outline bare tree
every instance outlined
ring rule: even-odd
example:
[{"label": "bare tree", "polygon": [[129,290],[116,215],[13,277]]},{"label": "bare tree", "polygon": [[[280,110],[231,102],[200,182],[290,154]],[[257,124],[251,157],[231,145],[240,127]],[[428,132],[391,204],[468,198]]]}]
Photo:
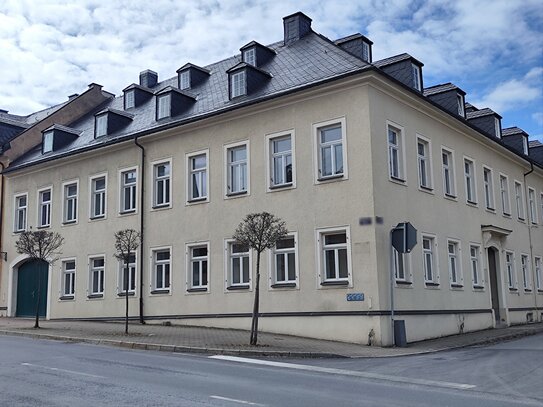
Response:
[{"label": "bare tree", "polygon": [[116,252],[115,256],[119,261],[123,261],[125,266],[122,272],[122,281],[124,284],[125,306],[125,334],[128,334],[128,326],[129,304],[128,298],[129,290],[130,271],[129,267],[130,261],[130,257],[140,245],[141,241],[141,234],[133,229],[125,229],[115,232],[115,246]]},{"label": "bare tree", "polygon": [[[64,243],[64,239],[59,233],[49,231],[40,230],[36,231],[25,231],[21,233],[15,245],[18,253],[27,255],[30,259],[45,263],[54,264],[59,258],[61,252],[59,250]],[[41,281],[39,272],[37,272],[36,277],[38,281],[38,287],[36,303],[36,311],[34,328],[39,328],[39,307],[41,296]]]},{"label": "bare tree", "polygon": [[274,215],[267,212],[248,214],[238,226],[234,234],[233,238],[240,244],[256,251],[257,255],[257,262],[256,279],[255,294],[252,318],[250,345],[257,345],[259,308],[260,259],[262,252],[275,246],[277,242],[286,236],[288,232],[284,221]]}]

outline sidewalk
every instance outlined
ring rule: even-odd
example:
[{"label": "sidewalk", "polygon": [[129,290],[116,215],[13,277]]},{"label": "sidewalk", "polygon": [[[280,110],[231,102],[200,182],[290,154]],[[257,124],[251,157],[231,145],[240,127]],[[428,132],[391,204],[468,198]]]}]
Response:
[{"label": "sidewalk", "polygon": [[465,347],[473,345],[488,344],[543,332],[543,323],[488,330],[452,336],[409,344],[407,348],[384,348],[266,333],[259,333],[257,347],[248,345],[249,331],[174,325],[168,326],[152,323],[144,325],[130,323],[128,336],[124,335],[124,324],[119,322],[59,321],[40,321],[40,329],[33,329],[33,319],[11,318],[0,318],[0,334],[22,336],[36,338],[119,346],[129,348],[189,353],[223,354],[243,356],[312,357],[387,357],[411,355]]}]

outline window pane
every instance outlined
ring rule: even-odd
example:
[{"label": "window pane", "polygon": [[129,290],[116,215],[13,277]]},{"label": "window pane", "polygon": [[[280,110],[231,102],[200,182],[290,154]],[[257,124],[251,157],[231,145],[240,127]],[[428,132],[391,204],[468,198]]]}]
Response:
[{"label": "window pane", "polygon": [[334,146],[335,156],[335,166],[334,170],[336,174],[340,174],[343,173],[343,152],[342,145],[340,144]]},{"label": "window pane", "polygon": [[200,263],[198,262],[193,262],[192,267],[192,276],[193,286],[199,286],[200,284],[200,274],[199,276]]},{"label": "window pane", "polygon": [[326,250],[325,253],[325,263],[326,275],[326,279],[332,279],[336,277],[335,264],[335,251],[333,250]]},{"label": "window pane", "polygon": [[233,258],[232,261],[232,283],[234,284],[238,284],[241,282],[240,279],[240,258]]},{"label": "window pane", "polygon": [[273,141],[273,152],[275,153],[289,151],[291,150],[291,141],[290,137],[286,138],[280,139]]},{"label": "window pane", "polygon": [[201,247],[199,248],[194,248],[193,251],[193,257],[203,257],[207,256],[207,247]]},{"label": "window pane", "polygon": [[244,256],[243,259],[243,283],[248,283],[249,281],[249,258],[248,256]]},{"label": "window pane", "polygon": [[295,243],[294,238],[295,237],[291,237],[283,239],[282,239],[277,242],[276,244],[276,248],[279,249],[294,248]]},{"label": "window pane", "polygon": [[293,253],[289,253],[287,254],[288,262],[288,280],[293,281],[296,279],[296,275],[295,258],[295,254]]},{"label": "window pane", "polygon": [[321,148],[322,154],[322,167],[321,171],[323,176],[332,175],[332,154],[331,147],[323,147]]},{"label": "window pane", "polygon": [[284,255],[282,254],[277,254],[276,257],[276,263],[277,277],[277,281],[285,281],[285,266]]},{"label": "window pane", "polygon": [[207,285],[207,261],[203,261],[201,262],[202,266],[202,280],[201,284],[203,285]]},{"label": "window pane", "polygon": [[321,129],[321,143],[325,143],[338,140],[341,140],[341,126],[336,127]]},{"label": "window pane", "polygon": [[345,233],[342,233],[338,234],[333,234],[325,235],[325,245],[346,243],[346,235]]},{"label": "window pane", "polygon": [[348,277],[347,256],[347,250],[345,249],[340,249],[338,250],[339,270],[339,278],[346,278]]}]

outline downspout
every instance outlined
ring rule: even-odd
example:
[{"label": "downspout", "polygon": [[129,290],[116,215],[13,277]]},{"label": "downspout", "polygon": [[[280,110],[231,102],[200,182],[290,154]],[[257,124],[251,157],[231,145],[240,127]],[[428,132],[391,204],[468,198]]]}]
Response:
[{"label": "downspout", "polygon": [[[4,215],[3,217],[4,203],[4,195],[5,189],[4,184],[5,178],[3,174],[4,168],[5,170],[5,166],[1,161],[0,164],[2,173],[0,175],[1,186],[0,191],[1,191],[0,202],[0,252],[3,252],[3,223]],[[3,267],[0,267],[0,269],[4,270],[3,269]]]},{"label": "downspout", "polygon": [[527,172],[523,174],[524,180],[525,195],[526,199],[525,200],[526,216],[528,231],[529,242],[530,256],[530,263],[532,274],[532,279],[534,299],[534,320],[537,320],[537,287],[535,286],[536,282],[535,268],[533,252],[532,233],[532,215],[530,211],[529,198],[529,191],[526,180],[527,176],[531,174],[534,170],[533,162],[530,162],[531,169]]},{"label": "downspout", "polygon": [[139,320],[140,324],[145,324],[143,311],[144,311],[143,295],[144,289],[144,275],[143,271],[144,259],[144,221],[145,183],[145,150],[143,146],[138,142],[138,137],[134,138],[135,145],[141,149],[141,180],[140,203],[140,235],[141,239],[140,244],[140,257],[139,255],[140,263],[140,278],[139,313]]}]

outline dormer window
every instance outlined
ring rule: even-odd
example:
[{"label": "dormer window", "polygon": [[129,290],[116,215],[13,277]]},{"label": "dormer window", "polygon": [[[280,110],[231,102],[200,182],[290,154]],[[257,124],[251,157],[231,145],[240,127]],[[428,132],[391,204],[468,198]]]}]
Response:
[{"label": "dormer window", "polygon": [[125,110],[127,109],[134,108],[135,106],[135,93],[134,89],[130,90],[129,90],[124,93],[124,106]]},{"label": "dormer window", "polygon": [[[528,141],[527,137],[523,137],[522,140],[523,147],[523,151],[525,155],[529,155],[529,148]],[[542,201],[542,206],[543,204],[543,199]]]},{"label": "dormer window", "polygon": [[171,115],[171,99],[170,94],[166,94],[164,95],[159,95],[157,98],[157,120],[164,118],[170,117]]},{"label": "dormer window", "polygon": [[53,131],[48,131],[43,134],[43,154],[53,151]]},{"label": "dormer window", "polygon": [[421,74],[420,67],[412,63],[413,86],[416,90],[420,91],[422,90],[421,83],[422,83],[421,78]]},{"label": "dormer window", "polygon": [[495,135],[497,138],[501,138],[501,126],[500,119],[496,118],[495,119]]},{"label": "dormer window", "polygon": [[248,49],[243,51],[243,61],[251,65],[256,66],[256,53],[255,48],[250,48]]},{"label": "dormer window", "polygon": [[362,42],[362,59],[365,61],[369,62],[371,61],[370,56],[370,45],[366,42]]},{"label": "dormer window", "polygon": [[96,116],[95,119],[95,136],[96,138],[104,136],[108,135],[107,134],[107,114],[101,114],[103,115]]},{"label": "dormer window", "polygon": [[458,114],[463,117],[465,117],[464,103],[464,99],[463,95],[459,94],[457,95],[458,109]]},{"label": "dormer window", "polygon": [[190,72],[187,70],[179,73],[179,87],[181,90],[188,89],[191,87],[190,80]]},{"label": "dormer window", "polygon": [[231,98],[236,98],[234,97],[242,96],[246,94],[246,75],[244,70],[242,71],[231,74],[230,79],[230,84]]}]

